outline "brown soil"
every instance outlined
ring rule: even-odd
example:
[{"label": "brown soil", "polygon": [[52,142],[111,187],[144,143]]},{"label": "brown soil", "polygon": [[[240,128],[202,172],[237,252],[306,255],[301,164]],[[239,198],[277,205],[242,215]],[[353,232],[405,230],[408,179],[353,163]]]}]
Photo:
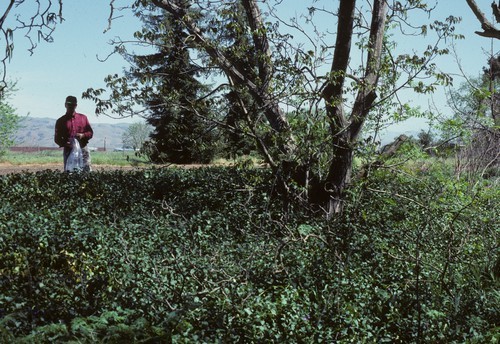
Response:
[{"label": "brown soil", "polygon": [[[0,175],[5,175],[15,173],[32,173],[49,170],[63,172],[63,164],[36,164],[16,165],[8,163],[0,163]],[[92,170],[97,172],[102,171],[130,171],[141,170],[149,168],[148,166],[128,166],[106,165],[92,165]],[[174,166],[177,168],[184,168],[189,169],[194,168],[198,168],[206,166],[212,166],[214,165],[191,164],[189,165],[155,165],[156,168]]]},{"label": "brown soil", "polygon": [[[62,164],[39,164],[19,165],[15,165],[7,163],[0,163],[0,175],[5,175],[9,174],[16,173],[36,172],[48,170],[59,171],[63,172],[63,168]],[[142,167],[124,166],[104,165],[94,165],[92,167],[94,171],[108,171],[119,170],[128,171],[142,169],[144,168]]]}]

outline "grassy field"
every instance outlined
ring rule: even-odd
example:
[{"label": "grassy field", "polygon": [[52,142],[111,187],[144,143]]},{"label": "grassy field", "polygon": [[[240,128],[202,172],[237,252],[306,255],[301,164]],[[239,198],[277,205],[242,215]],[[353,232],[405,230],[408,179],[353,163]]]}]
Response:
[{"label": "grassy field", "polygon": [[[9,151],[4,155],[0,157],[0,163],[9,163],[15,165],[46,164],[53,164],[62,163],[62,151],[57,150],[55,151],[46,150],[46,151],[27,153],[13,152]],[[114,165],[119,166],[140,165],[149,164],[148,160],[143,157],[136,157],[133,152],[91,152],[92,165]]]}]

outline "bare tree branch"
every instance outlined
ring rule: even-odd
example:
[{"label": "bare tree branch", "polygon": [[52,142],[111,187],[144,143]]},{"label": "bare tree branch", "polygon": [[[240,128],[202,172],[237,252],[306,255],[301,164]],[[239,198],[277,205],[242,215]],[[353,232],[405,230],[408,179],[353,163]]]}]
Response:
[{"label": "bare tree branch", "polygon": [[[466,0],[467,3],[480,23],[483,30],[483,32],[477,31],[475,33],[481,36],[491,38],[500,39],[500,30],[496,29],[494,25],[487,19],[485,15],[480,9],[475,0]],[[498,12],[498,7],[496,7],[496,8]]]},{"label": "bare tree branch", "polygon": [[255,1],[249,0],[243,0],[242,3],[245,9],[252,33],[253,38],[256,49],[261,55],[258,58],[259,77],[263,88],[267,88],[271,78],[271,64],[267,61],[271,61],[271,54],[269,45],[263,25],[261,13]]},{"label": "bare tree branch", "polygon": [[[15,20],[9,26],[8,22],[9,16],[12,16],[12,12],[15,7],[21,9],[23,5],[27,6],[28,1],[24,0],[10,0],[3,14],[0,18],[0,31],[3,35],[4,39],[4,56],[0,61],[2,68],[0,79],[0,92],[2,92],[6,85],[6,77],[7,69],[6,67],[7,63],[12,57],[14,49],[14,32],[23,30],[25,39],[26,37],[31,45],[28,49],[32,54],[37,45],[34,36],[38,42],[41,40],[48,42],[52,42],[52,34],[58,21],[62,22],[63,18],[62,13],[63,0],[57,0],[58,5],[53,4],[52,0],[30,0],[35,3],[34,10],[31,15],[23,13],[15,16]],[[54,7],[58,8],[57,12],[51,11]]]},{"label": "bare tree branch", "polygon": [[4,23],[10,12],[13,6],[14,6],[15,0],[10,0],[10,2],[4,13],[0,19],[0,29],[4,29],[3,28]]},{"label": "bare tree branch", "polygon": [[381,63],[387,8],[388,8],[387,1],[384,0],[374,1],[374,7],[372,13],[372,18],[368,50],[367,65],[364,79],[361,87],[357,95],[355,103],[352,112],[352,117],[350,129],[351,140],[356,140],[365,121],[371,107],[377,96],[375,91],[380,74],[379,70]]},{"label": "bare tree branch", "polygon": [[337,129],[346,127],[347,123],[341,101],[343,88],[350,56],[352,35],[354,26],[355,5],[355,1],[341,1],[339,9],[339,20],[337,26],[337,35],[333,61],[329,77],[323,91],[323,95],[332,125]]}]

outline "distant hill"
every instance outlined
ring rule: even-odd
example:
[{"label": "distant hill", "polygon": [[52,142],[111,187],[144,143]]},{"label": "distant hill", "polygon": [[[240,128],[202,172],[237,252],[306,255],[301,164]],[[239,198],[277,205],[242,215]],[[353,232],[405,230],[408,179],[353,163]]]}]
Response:
[{"label": "distant hill", "polygon": [[[21,126],[16,136],[16,142],[15,146],[22,147],[58,147],[53,141],[55,120],[51,118],[27,117],[22,120]],[[107,124],[99,123],[91,123],[94,131],[94,136],[89,144],[91,147],[102,148],[106,146],[107,150],[112,150],[116,148],[122,147],[122,135],[128,130],[130,123]],[[418,130],[407,130],[403,132],[396,130],[387,130],[384,134],[381,141],[382,146],[394,140],[394,138],[403,133],[409,136],[417,136]]]},{"label": "distant hill", "polygon": [[[19,130],[16,135],[16,141],[15,146],[24,147],[57,147],[53,140],[54,134],[55,119],[49,118],[27,117],[22,120]],[[94,138],[90,141],[89,146],[93,147],[102,148],[106,146],[107,150],[112,150],[113,148],[122,146],[122,136],[128,129],[130,123],[109,124],[101,123],[91,123],[94,133]]]}]

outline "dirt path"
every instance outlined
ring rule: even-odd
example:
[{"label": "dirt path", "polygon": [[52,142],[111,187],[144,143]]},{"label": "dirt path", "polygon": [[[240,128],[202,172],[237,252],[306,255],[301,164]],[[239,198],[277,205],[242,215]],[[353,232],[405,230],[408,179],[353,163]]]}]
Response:
[{"label": "dirt path", "polygon": [[[16,165],[5,163],[0,163],[0,175],[5,175],[15,173],[35,172],[48,170],[59,171],[63,172],[63,168],[62,164],[38,164],[20,165]],[[94,171],[110,171],[117,170],[128,171],[142,169],[144,167],[125,166],[104,165],[92,165]]]},{"label": "dirt path", "polygon": [[[6,175],[14,173],[32,173],[49,170],[56,171],[63,171],[63,164],[32,164],[18,165],[7,163],[0,163],[0,175]],[[129,166],[107,165],[92,165],[93,171],[131,171],[142,170],[150,167],[146,165],[138,166]],[[187,169],[204,167],[209,166],[216,166],[214,165],[191,164],[189,165],[155,165],[156,168],[174,166],[177,168],[182,168]]]}]

